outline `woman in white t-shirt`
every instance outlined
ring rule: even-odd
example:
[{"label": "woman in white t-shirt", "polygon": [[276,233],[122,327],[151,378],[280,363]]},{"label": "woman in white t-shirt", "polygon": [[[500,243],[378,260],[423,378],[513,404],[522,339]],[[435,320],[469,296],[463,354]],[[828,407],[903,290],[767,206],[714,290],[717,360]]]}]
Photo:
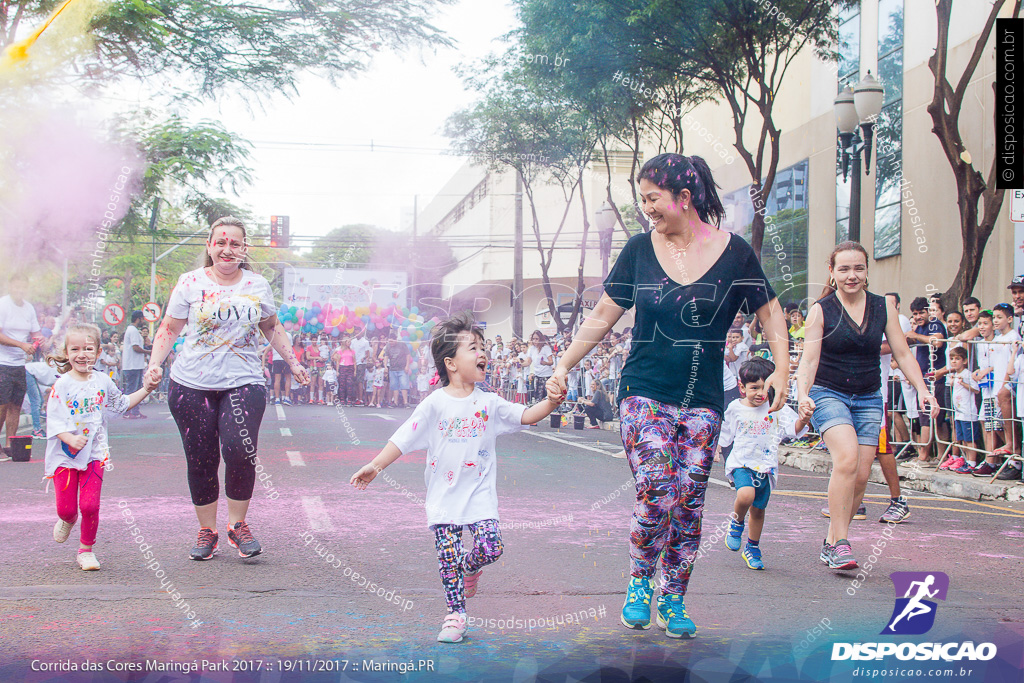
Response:
[{"label": "woman in white t-shirt", "polygon": [[[467,314],[443,321],[434,329],[431,347],[441,387],[418,404],[411,417],[397,430],[378,456],[351,476],[351,485],[363,490],[384,469],[406,452],[427,449],[425,478],[427,486],[425,506],[429,525],[434,535],[448,611],[437,640],[441,642],[461,642],[467,629],[466,598],[474,596],[482,569],[497,560],[502,552],[497,506],[496,437],[519,430],[549,415],[558,403],[548,398],[530,407],[507,401],[497,394],[480,390],[475,384],[484,380],[486,364],[483,335]],[[468,552],[463,549],[461,538],[465,526],[472,534],[473,548]]]},{"label": "woman in white t-shirt", "polygon": [[221,453],[225,462],[225,490],[228,501],[228,541],[245,558],[262,552],[245,520],[255,483],[257,438],[267,399],[260,357],[260,333],[288,363],[296,380],[304,384],[310,380],[307,371],[297,361],[283,326],[279,323],[272,291],[266,279],[252,271],[246,259],[247,246],[245,226],[237,217],[222,217],[212,224],[206,247],[205,267],[181,275],[171,295],[165,316],[155,340],[147,373],[160,380],[161,364],[184,328],[184,341],[170,371],[169,409],[180,431],[186,458],[190,491],[200,525],[197,544],[189,556],[195,560],[211,559],[219,541],[216,527]]}]

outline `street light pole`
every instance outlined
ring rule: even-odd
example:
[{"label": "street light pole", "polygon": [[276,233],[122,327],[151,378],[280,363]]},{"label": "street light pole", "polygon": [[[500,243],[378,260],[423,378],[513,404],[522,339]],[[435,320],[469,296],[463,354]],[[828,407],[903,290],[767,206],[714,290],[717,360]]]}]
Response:
[{"label": "street light pole", "polygon": [[848,84],[839,94],[834,102],[838,141],[842,154],[843,177],[844,181],[851,161],[852,169],[848,240],[857,242],[861,241],[861,196],[862,188],[861,165],[861,153],[865,155],[865,175],[869,174],[874,125],[881,112],[884,96],[884,88],[869,72],[852,90]]}]

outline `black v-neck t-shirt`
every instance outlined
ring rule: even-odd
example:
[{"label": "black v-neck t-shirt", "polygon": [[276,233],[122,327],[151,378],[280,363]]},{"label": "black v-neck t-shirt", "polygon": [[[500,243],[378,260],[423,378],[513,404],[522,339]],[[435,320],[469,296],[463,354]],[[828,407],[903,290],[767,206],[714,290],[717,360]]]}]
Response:
[{"label": "black v-neck t-shirt", "polygon": [[634,395],[690,409],[707,408],[722,414],[724,410],[723,374],[725,339],[737,312],[742,308],[751,314],[776,297],[751,247],[741,238],[732,234],[724,252],[704,275],[685,286],[670,278],[657,260],[650,233],[642,233],[629,238],[604,283],[604,290],[616,304],[627,310],[635,308],[630,352],[622,368],[617,402]]}]

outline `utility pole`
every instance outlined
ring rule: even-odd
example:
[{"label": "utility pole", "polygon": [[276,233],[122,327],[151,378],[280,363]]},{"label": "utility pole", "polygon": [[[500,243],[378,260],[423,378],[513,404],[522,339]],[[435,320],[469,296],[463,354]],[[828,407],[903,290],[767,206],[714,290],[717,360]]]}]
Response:
[{"label": "utility pole", "polygon": [[521,172],[517,170],[516,175],[515,207],[514,254],[514,271],[512,293],[513,298],[512,307],[512,319],[513,335],[523,341],[523,290],[524,286],[523,278],[523,183]]},{"label": "utility pole", "polygon": [[[418,253],[416,249],[417,234],[418,228],[418,195],[414,195],[414,203],[412,233],[412,251],[414,255]],[[413,301],[408,303],[409,307],[418,306],[418,298],[415,294],[414,286],[416,282],[416,261],[415,257],[411,259],[410,276],[409,292],[413,295]]]}]

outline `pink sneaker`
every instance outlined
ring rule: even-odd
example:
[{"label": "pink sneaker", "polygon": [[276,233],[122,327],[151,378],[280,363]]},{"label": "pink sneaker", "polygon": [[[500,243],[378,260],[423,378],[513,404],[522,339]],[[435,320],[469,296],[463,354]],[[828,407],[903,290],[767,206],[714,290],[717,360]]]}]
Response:
[{"label": "pink sneaker", "polygon": [[959,456],[949,459],[942,465],[937,469],[942,470],[955,470],[963,466],[966,462],[964,458]]},{"label": "pink sneaker", "polygon": [[462,641],[467,629],[467,618],[465,613],[451,613],[447,615],[443,623],[442,629],[437,638],[438,642],[458,643]]},{"label": "pink sneaker", "polygon": [[468,598],[473,597],[476,593],[479,580],[482,573],[482,568],[476,572],[471,574],[466,574],[464,577],[464,581],[465,597]]}]

